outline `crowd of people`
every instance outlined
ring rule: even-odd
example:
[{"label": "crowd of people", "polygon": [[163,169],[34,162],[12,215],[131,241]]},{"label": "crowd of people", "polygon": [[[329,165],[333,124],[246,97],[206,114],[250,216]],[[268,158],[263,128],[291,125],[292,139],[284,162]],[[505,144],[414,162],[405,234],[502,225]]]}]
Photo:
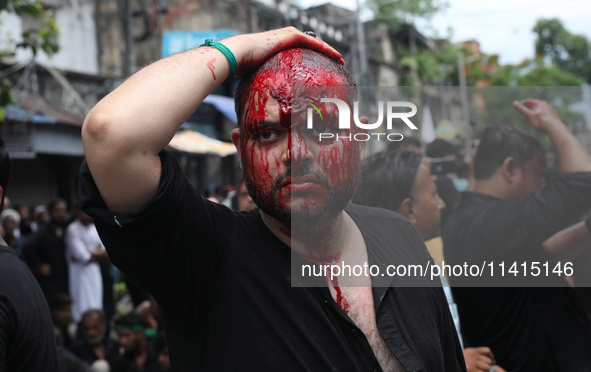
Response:
[{"label": "crowd of people", "polygon": [[[9,198],[4,198],[1,217],[2,238],[4,242],[0,246],[0,371],[103,372],[146,371],[157,372],[170,371],[167,343],[160,322],[159,309],[154,301],[150,302],[148,294],[140,294],[139,306],[125,314],[114,316],[112,267],[91,218],[75,206],[70,214],[65,201],[57,199],[34,209],[34,219],[29,219],[28,208],[22,205],[11,210]],[[0,189],[3,196],[7,187],[10,170],[9,156],[3,146],[0,150]]]},{"label": "crowd of people", "polygon": [[[10,198],[5,197],[0,218],[0,233],[10,250],[18,256],[19,261],[34,278],[41,290],[34,295],[48,306],[51,322],[54,328],[60,371],[152,371],[157,372],[170,370],[167,342],[163,330],[159,306],[148,293],[124,277],[134,310],[122,315],[115,315],[113,268],[91,218],[76,205],[69,209],[65,200],[57,199],[33,208],[21,204],[12,208]],[[228,186],[219,189],[213,201],[237,210],[245,211],[256,208],[241,178],[236,188]],[[37,303],[34,309],[43,312],[44,308]]]},{"label": "crowd of people", "polygon": [[[26,207],[2,212],[3,238],[10,250],[0,246],[0,255],[20,255],[13,274],[0,274],[0,338],[0,367],[25,365],[24,356],[10,353],[11,343],[21,345],[27,340],[7,338],[8,333],[26,335],[27,329],[14,330],[14,314],[3,298],[21,298],[15,293],[3,293],[6,275],[17,275],[31,287],[32,306],[51,320],[53,332],[38,331],[40,341],[53,335],[61,371],[166,371],[173,370],[400,371],[591,371],[591,301],[584,287],[584,260],[574,272],[542,275],[523,284],[492,273],[471,278],[442,271],[431,280],[388,278],[388,284],[366,274],[349,286],[346,277],[295,278],[293,268],[304,263],[326,266],[342,262],[354,266],[370,263],[381,269],[393,263],[451,265],[524,262],[531,273],[535,263],[564,263],[583,259],[591,241],[591,218],[584,215],[591,206],[591,157],[548,102],[528,98],[513,105],[537,131],[549,137],[556,161],[548,165],[545,149],[534,136],[507,124],[487,127],[474,154],[462,154],[453,143],[440,139],[424,146],[418,139],[406,138],[392,148],[366,157],[364,143],[345,139],[359,128],[321,127],[341,134],[342,141],[319,142],[305,126],[304,110],[291,103],[291,85],[354,86],[337,52],[314,35],[288,28],[259,34],[237,36],[161,60],[133,76],[103,100],[89,114],[82,130],[87,158],[82,166],[79,190],[80,204],[69,213],[63,200],[49,203],[42,221],[43,208],[35,207],[35,219],[28,220]],[[239,128],[231,133],[241,159],[242,174],[235,188],[222,187],[211,197],[203,196],[189,183],[177,161],[164,147],[186,118],[225,77],[238,72],[243,78],[236,93]],[[136,283],[150,294],[146,301],[135,300],[135,310],[113,317],[108,268],[112,262],[127,275],[131,293]],[[351,102],[355,97],[354,89],[329,92]],[[0,191],[6,190],[7,182],[0,173]],[[42,363],[54,363],[50,355]],[[174,93],[178,100],[164,99]]]}]

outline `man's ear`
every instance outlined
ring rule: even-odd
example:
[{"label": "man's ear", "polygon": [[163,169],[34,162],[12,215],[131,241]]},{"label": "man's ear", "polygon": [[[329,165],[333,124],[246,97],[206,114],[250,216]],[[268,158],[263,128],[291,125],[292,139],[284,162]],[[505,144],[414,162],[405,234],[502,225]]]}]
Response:
[{"label": "man's ear", "polygon": [[231,139],[237,150],[240,167],[242,170],[242,165],[241,158],[242,160],[241,154],[240,135],[240,128],[236,128],[231,131]]},{"label": "man's ear", "polygon": [[501,173],[503,177],[507,182],[507,183],[511,184],[514,176],[518,167],[517,163],[514,157],[511,156],[506,158],[501,166]]},{"label": "man's ear", "polygon": [[416,218],[412,210],[412,200],[409,198],[405,198],[398,209],[397,212],[407,218],[411,223],[415,224],[416,222]]},{"label": "man's ear", "polygon": [[[360,154],[360,159],[362,163],[365,157],[366,141],[358,141]],[[365,124],[369,124],[369,120],[366,116],[361,116],[359,119],[361,123]],[[363,133],[367,134],[369,131],[366,129],[356,127],[357,133]]]}]

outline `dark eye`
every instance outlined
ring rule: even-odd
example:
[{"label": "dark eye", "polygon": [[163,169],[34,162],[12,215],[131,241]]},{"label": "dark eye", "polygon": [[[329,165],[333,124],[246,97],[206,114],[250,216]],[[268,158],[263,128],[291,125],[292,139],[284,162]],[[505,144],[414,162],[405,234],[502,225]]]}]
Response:
[{"label": "dark eye", "polygon": [[259,139],[266,140],[271,140],[275,139],[278,135],[275,131],[266,131],[264,132],[263,132],[258,135]]},{"label": "dark eye", "polygon": [[328,122],[323,125],[315,125],[313,129],[314,133],[317,135],[327,133],[331,133],[336,134],[341,132],[341,131],[338,126],[338,123],[334,121],[328,120]]},{"label": "dark eye", "polygon": [[329,132],[329,128],[325,126],[316,126],[314,129],[314,131],[318,134],[325,133]]}]

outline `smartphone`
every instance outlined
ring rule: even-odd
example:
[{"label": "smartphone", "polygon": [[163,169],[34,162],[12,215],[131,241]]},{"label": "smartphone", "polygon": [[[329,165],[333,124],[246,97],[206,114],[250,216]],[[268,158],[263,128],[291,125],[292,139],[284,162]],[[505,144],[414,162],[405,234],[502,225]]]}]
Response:
[{"label": "smartphone", "polygon": [[432,158],[431,161],[431,175],[441,175],[455,173],[457,172],[457,166],[456,159],[453,155],[448,157]]}]

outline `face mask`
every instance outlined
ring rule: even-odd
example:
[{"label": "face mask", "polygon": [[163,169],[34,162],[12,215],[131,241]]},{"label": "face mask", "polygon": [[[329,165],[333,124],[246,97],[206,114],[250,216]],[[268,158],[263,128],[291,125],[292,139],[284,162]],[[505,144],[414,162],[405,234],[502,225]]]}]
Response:
[{"label": "face mask", "polygon": [[453,181],[454,185],[458,192],[463,192],[467,190],[469,185],[469,180],[467,179],[454,179]]}]

